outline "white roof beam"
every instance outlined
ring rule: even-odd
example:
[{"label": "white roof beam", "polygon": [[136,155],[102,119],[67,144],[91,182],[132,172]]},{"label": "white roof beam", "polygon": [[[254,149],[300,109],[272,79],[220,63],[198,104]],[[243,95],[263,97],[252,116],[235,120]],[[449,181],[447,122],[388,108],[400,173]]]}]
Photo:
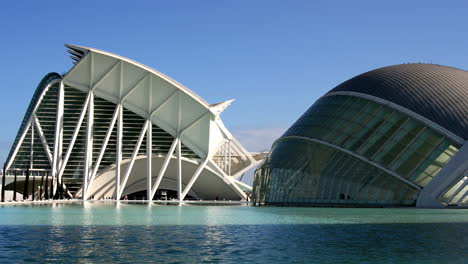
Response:
[{"label": "white roof beam", "polygon": [[123,101],[139,86],[142,82],[150,76],[150,73],[149,72],[145,74],[125,95],[123,95],[122,100]]},{"label": "white roof beam", "polygon": [[169,95],[169,96],[165,98],[163,102],[159,105],[150,113],[150,117],[156,114],[158,110],[159,111],[172,97],[178,93],[178,90],[175,90],[174,92]]},{"label": "white roof beam", "polygon": [[[91,80],[90,85],[91,85],[91,89],[93,89],[95,88],[105,80],[119,65],[122,66],[123,61],[117,61],[102,77],[93,84],[93,80]],[[91,69],[93,64],[91,61]],[[91,73],[91,76],[93,76],[93,73]],[[93,58],[92,56],[91,59]]]}]

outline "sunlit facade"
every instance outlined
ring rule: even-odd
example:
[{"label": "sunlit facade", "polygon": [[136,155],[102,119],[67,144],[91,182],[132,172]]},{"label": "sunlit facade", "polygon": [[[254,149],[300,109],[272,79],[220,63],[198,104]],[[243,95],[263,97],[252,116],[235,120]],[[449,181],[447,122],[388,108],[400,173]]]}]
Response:
[{"label": "sunlit facade", "polygon": [[[468,126],[468,72],[444,66],[421,64],[407,64],[382,68],[362,74],[340,85],[316,101],[285,134],[274,143],[268,157],[256,172],[254,187],[255,202],[269,204],[301,204],[367,206],[407,206],[436,207],[450,205],[466,205],[468,201],[468,187],[466,179],[468,168],[467,144]],[[430,96],[439,96],[431,102]]]},{"label": "sunlit facade", "polygon": [[96,49],[71,45],[67,45],[75,65],[63,75],[55,73],[47,74],[37,87],[6,162],[2,179],[2,198],[6,189],[35,199],[60,198],[100,199],[111,198],[164,199],[243,200],[251,187],[236,180],[246,171],[259,163],[263,156],[250,153],[239,143],[225,127],[219,115],[229,106],[232,100],[216,104],[209,104],[192,91],[169,77],[151,68],[126,58]]}]

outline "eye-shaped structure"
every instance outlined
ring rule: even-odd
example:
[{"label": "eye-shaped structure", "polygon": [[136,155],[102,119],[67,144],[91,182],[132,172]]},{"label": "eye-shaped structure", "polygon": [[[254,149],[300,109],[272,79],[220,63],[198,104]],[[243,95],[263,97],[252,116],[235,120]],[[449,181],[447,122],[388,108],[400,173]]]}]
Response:
[{"label": "eye-shaped structure", "polygon": [[366,206],[403,206],[436,207],[451,205],[468,205],[468,143],[468,72],[460,69],[430,64],[403,64],[373,70],[357,76],[339,85],[317,100],[293,125],[286,133],[273,144],[271,152],[256,172],[253,195],[256,202],[270,204],[300,204]]},{"label": "eye-shaped structure", "polygon": [[15,191],[31,196],[33,193],[36,197],[65,196],[87,199],[115,198],[120,199],[124,197],[138,198],[149,197],[156,199],[218,199],[241,200],[251,188],[237,180],[245,171],[260,163],[263,154],[249,154],[224,126],[219,115],[233,100],[210,105],[192,91],[165,75],[151,68],[126,58],[100,50],[79,46],[67,45],[75,64],[65,75],[50,73],[40,83],[32,99],[6,163],[6,178],[3,182],[4,190],[13,190],[13,173],[21,184],[15,184]]}]

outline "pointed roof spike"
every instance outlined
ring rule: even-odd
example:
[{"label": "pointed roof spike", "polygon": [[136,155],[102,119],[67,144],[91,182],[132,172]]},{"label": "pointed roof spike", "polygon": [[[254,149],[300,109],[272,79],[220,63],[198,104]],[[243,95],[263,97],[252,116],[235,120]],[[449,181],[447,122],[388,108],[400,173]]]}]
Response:
[{"label": "pointed roof spike", "polygon": [[210,106],[211,111],[217,115],[219,116],[235,99],[233,99],[223,102],[212,104]]}]

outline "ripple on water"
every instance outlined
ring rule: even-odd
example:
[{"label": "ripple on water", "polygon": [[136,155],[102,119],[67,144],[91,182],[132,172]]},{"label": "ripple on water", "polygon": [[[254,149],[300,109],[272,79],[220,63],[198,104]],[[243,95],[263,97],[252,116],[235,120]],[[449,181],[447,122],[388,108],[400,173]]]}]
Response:
[{"label": "ripple on water", "polygon": [[205,207],[192,206],[188,207],[158,206],[152,207],[131,205],[117,208],[110,206],[85,208],[81,206],[45,207],[0,207],[0,263],[39,262],[74,263],[107,263],[111,262],[130,263],[156,262],[161,263],[393,263],[468,263],[468,213],[463,210],[360,209],[301,208]]}]

